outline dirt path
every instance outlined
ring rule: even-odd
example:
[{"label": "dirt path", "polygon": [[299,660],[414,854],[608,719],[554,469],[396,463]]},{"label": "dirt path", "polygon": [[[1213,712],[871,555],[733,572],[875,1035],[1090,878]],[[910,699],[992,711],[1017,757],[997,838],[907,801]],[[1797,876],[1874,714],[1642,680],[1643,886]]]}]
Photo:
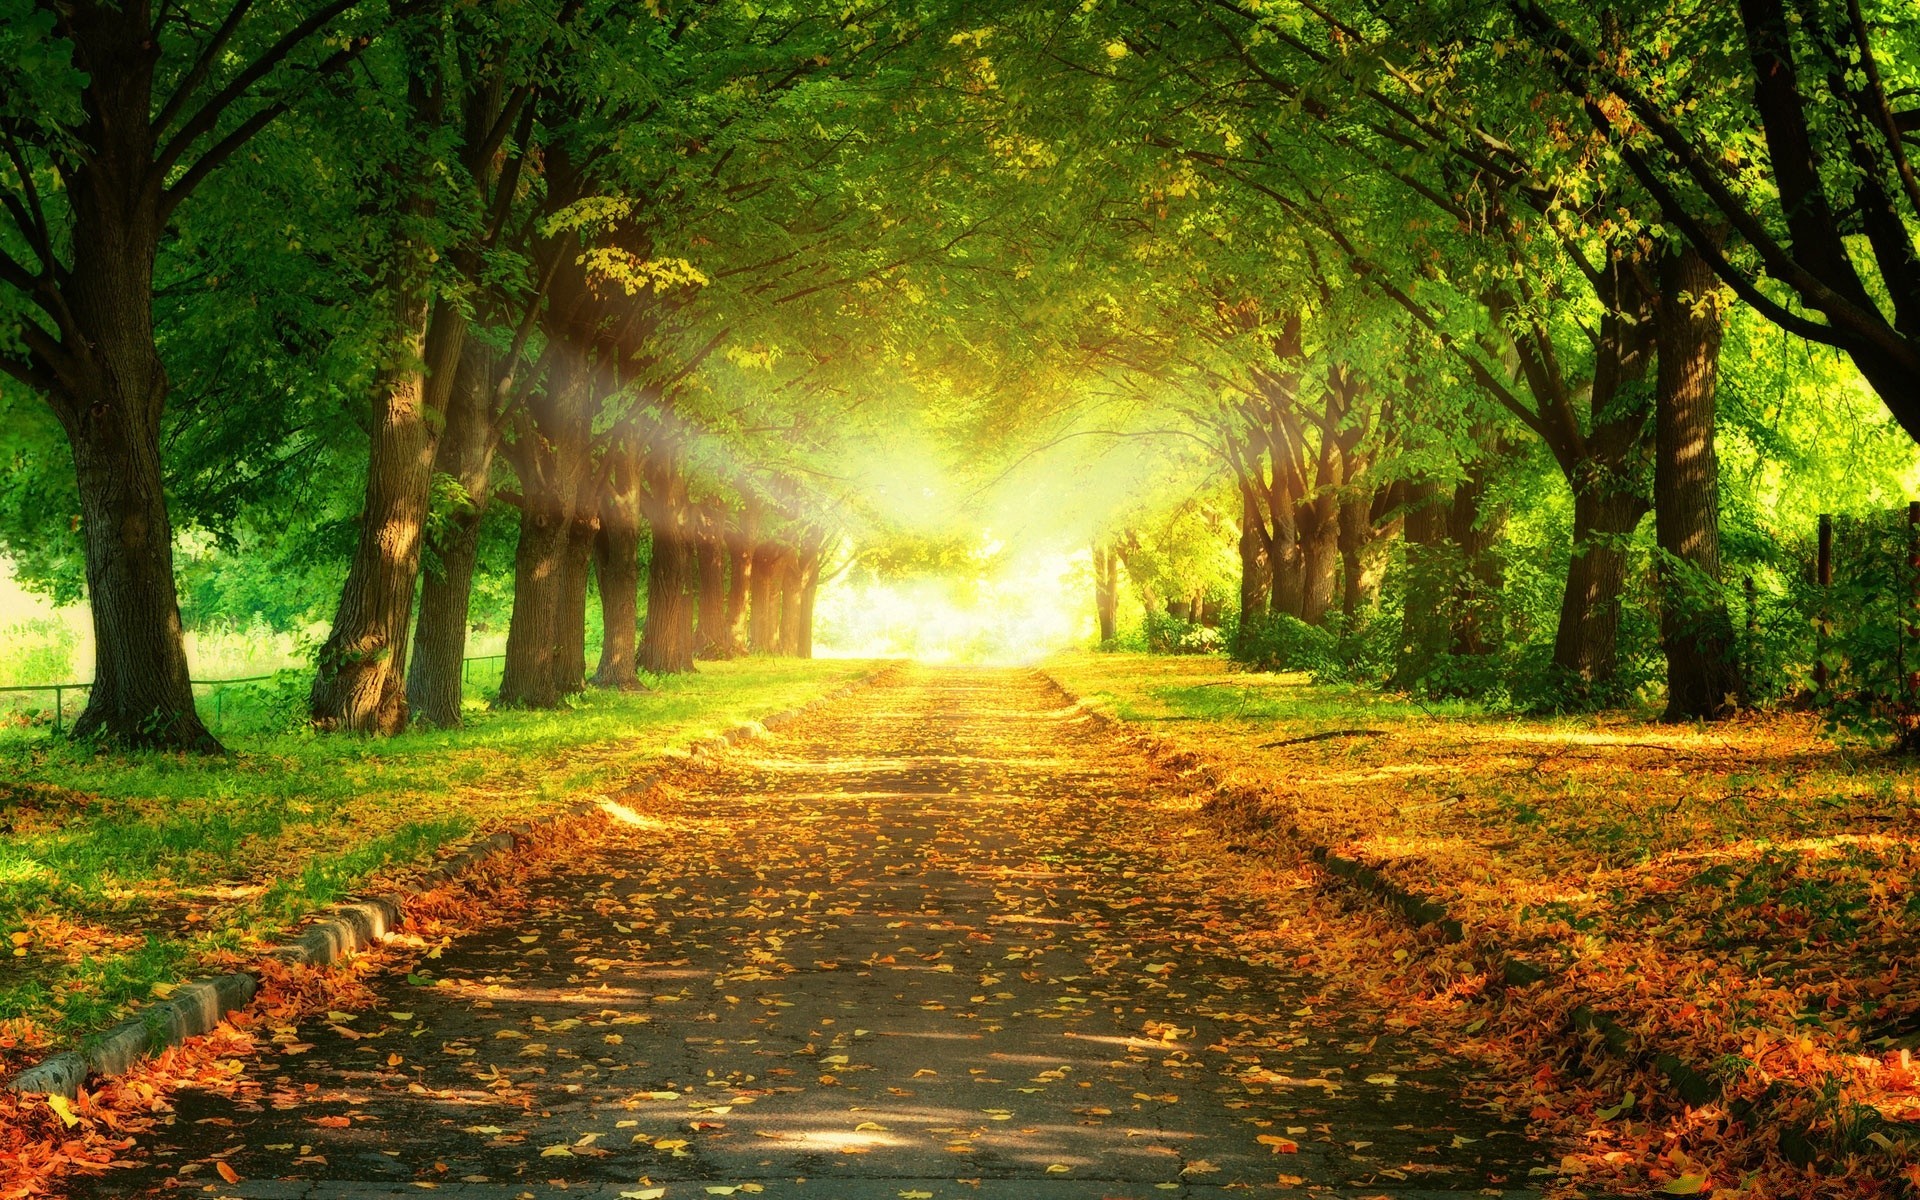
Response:
[{"label": "dirt path", "polygon": [[[144,1165],[82,1188],[90,1196],[184,1189],[260,1197],[452,1196],[690,1198],[729,1194],[878,1200],[1001,1197],[1039,1200],[1293,1194],[1329,1197],[1529,1196],[1527,1169],[1552,1157],[1461,1098],[1469,1071],[1336,998],[1307,970],[1312,947],[1257,946],[1260,918],[1226,901],[1189,802],[1168,795],[1025,672],[918,670],[733,754],[690,793],[653,801],[588,860],[535,886],[532,907],[509,925],[456,943],[423,966],[433,981],[390,979],[347,1037],[320,1023],[252,1065],[257,1101],[189,1094]],[[222,1182],[219,1159],[242,1181]]]}]

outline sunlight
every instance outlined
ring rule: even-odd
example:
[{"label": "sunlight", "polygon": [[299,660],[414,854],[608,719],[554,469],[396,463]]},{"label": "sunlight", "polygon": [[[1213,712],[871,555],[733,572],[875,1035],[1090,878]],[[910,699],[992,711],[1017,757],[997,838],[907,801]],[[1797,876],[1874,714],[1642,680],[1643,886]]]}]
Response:
[{"label": "sunlight", "polygon": [[[819,601],[816,653],[823,657],[904,658],[935,664],[1030,665],[1059,650],[1091,640],[1094,632],[1087,550],[1071,552],[1035,552],[1003,565],[989,561],[978,574],[908,579],[855,578],[823,590]],[[1001,548],[988,537],[979,556],[992,561]]]}]

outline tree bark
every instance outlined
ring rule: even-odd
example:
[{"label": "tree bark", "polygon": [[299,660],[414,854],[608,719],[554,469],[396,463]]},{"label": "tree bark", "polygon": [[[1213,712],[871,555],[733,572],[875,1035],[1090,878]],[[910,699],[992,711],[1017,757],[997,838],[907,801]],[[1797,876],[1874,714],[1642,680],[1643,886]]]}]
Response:
[{"label": "tree bark", "polygon": [[590,572],[599,528],[598,499],[589,493],[581,495],[573,509],[563,561],[563,582],[560,595],[559,640],[555,665],[555,687],[563,696],[584,692],[586,685],[585,621]]},{"label": "tree bark", "polygon": [[1101,644],[1110,643],[1117,635],[1118,579],[1118,559],[1112,550],[1101,542],[1095,542],[1092,549],[1092,563],[1098,636]]},{"label": "tree bark", "polygon": [[724,516],[712,506],[704,506],[698,511],[694,525],[697,588],[695,650],[696,658],[720,659],[729,658],[732,632],[728,611],[727,570],[730,555],[724,540]]},{"label": "tree bark", "polygon": [[633,447],[623,442],[608,451],[614,458],[608,465],[608,478],[600,501],[600,520],[594,543],[594,567],[599,584],[603,631],[601,654],[593,681],[596,686],[633,691],[641,687],[637,667],[641,501]]},{"label": "tree bark", "polygon": [[507,450],[522,484],[520,535],[515,558],[514,602],[502,681],[495,703],[505,707],[554,708],[562,703],[561,674],[562,602],[566,591],[568,546],[573,532],[574,507],[582,493],[582,478],[590,469],[591,424],[595,399],[590,366],[576,352],[561,355],[550,371],[544,394],[530,398],[515,441]]},{"label": "tree bark", "polygon": [[1667,721],[1714,720],[1733,714],[1744,691],[1732,619],[1720,587],[1718,468],[1715,429],[1718,362],[1725,321],[1717,298],[1718,282],[1707,262],[1692,248],[1663,260],[1657,315],[1658,357],[1656,415],[1655,521],[1661,552],[1661,623],[1668,678]]},{"label": "tree bark", "polygon": [[436,446],[434,472],[447,477],[459,489],[450,511],[427,535],[429,555],[423,577],[407,685],[408,707],[414,719],[447,729],[461,724],[463,674],[472,581],[476,564],[480,527],[491,498],[491,468],[497,442],[489,409],[492,359],[477,342],[469,341],[456,370],[445,426]]},{"label": "tree bark", "polygon": [[1484,656],[1498,650],[1503,634],[1499,599],[1505,582],[1503,566],[1494,549],[1505,523],[1505,512],[1487,509],[1488,492],[1497,457],[1476,462],[1455,489],[1452,504],[1447,513],[1447,535],[1458,555],[1457,572],[1452,590],[1450,652],[1457,656]]},{"label": "tree bark", "polygon": [[71,265],[58,291],[65,319],[58,347],[32,347],[34,359],[46,359],[48,399],[71,443],[79,497],[96,655],[94,684],[72,732],[77,739],[99,736],[122,744],[215,753],[223,750],[194,710],[173,568],[173,535],[164,492],[159,429],[169,386],[154,338],[152,304],[155,261],[165,227],[163,179],[154,164],[155,138],[150,115],[157,49],[151,37],[149,6],[132,2],[123,9],[90,6],[65,19],[89,75],[78,144],[87,148],[65,180],[71,216]]},{"label": "tree bark", "polygon": [[782,558],[779,574],[779,629],[776,643],[778,655],[797,658],[800,650],[800,623],[804,589],[804,560],[799,553],[790,553]]},{"label": "tree bark", "polygon": [[1301,589],[1298,615],[1307,625],[1323,625],[1332,605],[1340,562],[1338,510],[1331,495],[1321,495],[1310,505],[1299,523],[1299,551],[1301,559]]},{"label": "tree bark", "polygon": [[814,657],[814,621],[818,594],[821,585],[819,556],[815,555],[812,567],[805,577],[799,616],[799,628],[797,642],[797,651],[799,658],[810,659]]},{"label": "tree bark", "polygon": [[726,600],[727,646],[726,657],[745,655],[750,649],[751,582],[754,568],[754,545],[759,525],[759,506],[756,500],[749,498],[741,509],[728,516],[725,544],[728,567],[728,588]]},{"label": "tree bark", "polygon": [[1573,545],[1555,640],[1554,663],[1588,698],[1604,698],[1617,676],[1617,642],[1629,540],[1650,506],[1644,471],[1650,446],[1650,399],[1643,390],[1654,350],[1652,298],[1640,284],[1636,272],[1617,258],[1609,266],[1602,289],[1604,309],[1589,402],[1591,428],[1575,445],[1563,439],[1550,443],[1574,496]]},{"label": "tree bark", "polygon": [[396,267],[390,280],[397,337],[392,361],[377,374],[369,462],[358,540],[329,637],[316,656],[318,669],[309,702],[310,716],[318,728],[386,735],[402,731],[407,724],[406,665],[437,439],[434,431],[444,413],[467,330],[464,316],[444,305],[436,311],[428,299],[425,264],[410,261]]},{"label": "tree bark", "polygon": [[785,548],[774,542],[762,542],[754,547],[750,577],[749,650],[756,654],[772,654],[777,652],[779,623],[778,588],[781,565],[786,553]]},{"label": "tree bark", "polygon": [[647,582],[646,618],[638,654],[641,668],[660,675],[694,671],[694,589],[698,583],[689,530],[690,518],[683,468],[671,452],[661,449],[646,454],[643,470],[646,514],[651,534],[651,550]]}]

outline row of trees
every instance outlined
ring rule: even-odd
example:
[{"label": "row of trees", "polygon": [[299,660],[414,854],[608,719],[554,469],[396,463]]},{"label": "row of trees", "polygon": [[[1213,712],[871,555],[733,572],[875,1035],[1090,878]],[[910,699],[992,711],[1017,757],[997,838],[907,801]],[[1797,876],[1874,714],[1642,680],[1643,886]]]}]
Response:
[{"label": "row of trees", "polygon": [[[1389,583],[1409,617],[1403,675],[1493,656],[1512,632],[1496,599],[1519,588],[1513,545],[1553,512],[1550,666],[1570,702],[1603,702],[1622,693],[1621,629],[1647,555],[1673,718],[1719,716],[1744,695],[1724,574],[1723,422],[1767,463],[1826,465],[1860,449],[1800,444],[1754,374],[1778,366],[1777,396],[1845,380],[1822,359],[1761,346],[1755,321],[1843,356],[1907,431],[1915,432],[1920,17],[1891,0],[1760,0],[1699,12],[1633,5],[1181,0],[976,6],[594,2],[451,5],[432,0],[193,0],[161,6],[8,2],[0,134],[0,363],[15,472],[0,484],[9,552],[37,580],[86,579],[101,661],[81,733],[208,748],[187,684],[173,556],[181,534],[212,539],[238,571],[298,560],[338,595],[311,699],[320,726],[375,732],[453,715],[449,677],[469,621],[475,572],[512,514],[512,617],[502,703],[553,705],[585,675],[583,613],[593,578],[606,611],[605,683],[688,666],[699,647],[738,646],[736,600],[778,576],[801,613],[840,530],[883,539],[900,498],[862,485],[858,461],[911,431],[981,472],[993,519],[1054,537],[1105,535],[1096,573],[1110,601],[1121,560],[1145,573],[1210,557],[1113,535],[1146,515],[1231,541],[1239,627],[1362,622]],[[1842,437],[1856,410],[1829,396],[1794,409],[1795,430]],[[1162,579],[1157,594],[1188,617],[1220,608],[1197,587]],[[1724,386],[1720,349],[1731,330],[1747,352]],[[1106,456],[1062,479],[1064,446]]]},{"label": "row of trees", "polygon": [[[1637,532],[1650,513],[1669,718],[1722,717],[1745,696],[1722,560],[1720,348],[1737,304],[1795,338],[1839,349],[1911,434],[1920,190],[1912,186],[1920,20],[1904,5],[1746,3],[1700,11],[1631,5],[1192,3],[1106,6],[1079,23],[1053,13],[1009,22],[1007,46],[1042,46],[1027,69],[1095,116],[1075,151],[1121,173],[1097,189],[1112,267],[1107,303],[1084,311],[1077,344],[1110,387],[1095,428],[1082,405],[1042,413],[1051,437],[1067,427],[1117,438],[1154,430],[1188,441],[1234,482],[1242,633],[1278,615],[1314,625],[1368,611],[1390,560],[1405,566],[1408,661],[1491,652],[1513,478],[1549,466],[1569,515],[1550,663],[1569,702],[1602,702],[1620,695],[1619,633]],[[1771,445],[1780,460],[1839,449]]]},{"label": "row of trees", "polygon": [[878,329],[895,317],[904,271],[955,241],[956,230],[890,216],[900,197],[937,209],[938,173],[908,172],[862,145],[862,123],[900,101],[932,12],[706,3],[652,7],[586,0],[460,6],[432,1],[19,3],[7,6],[0,78],[0,352],[15,471],[6,490],[8,546],[31,577],[57,588],[82,560],[98,648],[95,681],[75,735],[205,751],[218,748],[193,708],[176,583],[179,514],[247,571],[248,547],[293,541],[300,556],[347,562],[309,703],[320,728],[391,733],[415,715],[454,723],[476,560],[491,510],[516,511],[511,623],[500,704],[550,707],[583,685],[588,579],[596,579],[606,631],[596,682],[627,687],[640,671],[689,671],[697,654],[809,650],[812,600],[847,507],[832,456],[886,419],[840,322],[858,310]]}]

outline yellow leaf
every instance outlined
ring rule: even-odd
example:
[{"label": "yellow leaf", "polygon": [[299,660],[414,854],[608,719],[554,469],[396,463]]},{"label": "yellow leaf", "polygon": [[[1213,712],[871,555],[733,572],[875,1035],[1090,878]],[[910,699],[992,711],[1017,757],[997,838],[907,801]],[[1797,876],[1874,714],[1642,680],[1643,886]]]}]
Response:
[{"label": "yellow leaf", "polygon": [[631,1191],[623,1191],[619,1193],[621,1200],[662,1200],[666,1193],[666,1187],[652,1187]]},{"label": "yellow leaf", "polygon": [[1062,1174],[1068,1173],[1073,1169],[1069,1166],[1064,1164],[1055,1163],[1047,1165],[1046,1170],[1049,1173]]},{"label": "yellow leaf", "polygon": [[66,1127],[71,1128],[79,1124],[79,1118],[73,1111],[68,1100],[63,1096],[51,1094],[46,1097],[48,1105]]},{"label": "yellow leaf", "polygon": [[1696,1195],[1706,1190],[1708,1182],[1706,1175],[1685,1174],[1658,1189],[1662,1194],[1677,1195]]},{"label": "yellow leaf", "polygon": [[888,1127],[872,1121],[866,1121],[859,1123],[856,1127],[856,1131],[887,1131]]},{"label": "yellow leaf", "polygon": [[544,1148],[540,1153],[540,1157],[573,1157],[571,1150],[566,1144],[557,1144]]}]

